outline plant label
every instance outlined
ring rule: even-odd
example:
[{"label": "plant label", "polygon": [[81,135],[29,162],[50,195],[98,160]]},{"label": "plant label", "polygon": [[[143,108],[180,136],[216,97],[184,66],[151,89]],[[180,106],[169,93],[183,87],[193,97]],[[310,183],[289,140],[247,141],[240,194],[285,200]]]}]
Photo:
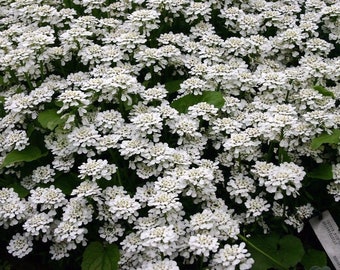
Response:
[{"label": "plant label", "polygon": [[328,256],[332,262],[336,270],[340,270],[340,232],[338,227],[333,218],[328,210],[322,213],[322,217],[321,221],[318,217],[314,217],[309,221],[315,233],[326,252]]}]

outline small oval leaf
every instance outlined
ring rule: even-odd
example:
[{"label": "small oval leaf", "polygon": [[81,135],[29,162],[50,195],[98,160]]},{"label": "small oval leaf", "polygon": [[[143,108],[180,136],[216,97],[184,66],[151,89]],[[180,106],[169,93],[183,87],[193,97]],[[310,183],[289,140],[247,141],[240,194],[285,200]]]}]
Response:
[{"label": "small oval leaf", "polygon": [[1,168],[19,162],[28,162],[36,160],[42,157],[47,155],[47,153],[42,153],[40,149],[38,147],[29,145],[23,150],[22,151],[14,150],[8,153],[0,167]]},{"label": "small oval leaf", "polygon": [[307,174],[308,177],[312,178],[325,180],[329,180],[333,179],[332,165],[328,164],[322,164],[308,173]]},{"label": "small oval leaf", "polygon": [[171,103],[171,107],[172,107],[181,113],[185,113],[187,112],[189,107],[199,103],[201,102],[205,102],[215,106],[216,108],[220,108],[224,105],[225,101],[221,92],[213,91],[205,91],[200,95],[189,94],[176,100]]},{"label": "small oval leaf", "polygon": [[329,96],[333,98],[335,98],[334,93],[328,90],[322,86],[318,85],[316,85],[312,88],[317,91],[321,94],[325,96]]},{"label": "small oval leaf", "polygon": [[46,110],[39,113],[38,117],[38,121],[42,127],[47,129],[52,130],[57,126],[63,122],[64,122],[64,120],[60,118],[62,117],[57,113],[57,110],[53,109],[48,109],[50,110]]},{"label": "small oval leaf", "polygon": [[325,133],[313,139],[311,143],[311,148],[314,150],[318,149],[322,144],[338,144],[340,141],[340,129],[334,129],[331,134]]}]

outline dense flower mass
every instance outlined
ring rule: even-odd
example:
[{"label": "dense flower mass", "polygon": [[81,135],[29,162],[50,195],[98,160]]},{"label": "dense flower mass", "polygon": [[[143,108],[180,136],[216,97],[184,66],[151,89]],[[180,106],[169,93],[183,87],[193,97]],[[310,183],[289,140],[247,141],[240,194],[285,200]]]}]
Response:
[{"label": "dense flower mass", "polygon": [[19,258],[26,256],[42,243],[49,248],[50,257],[54,260],[61,260],[95,239],[119,246],[121,269],[187,269],[188,265],[213,269],[251,269],[254,262],[241,234],[267,233],[278,227],[300,232],[315,210],[325,211],[320,200],[311,199],[315,193],[330,204],[340,201],[340,161],[339,157],[340,95],[340,3],[334,0],[228,1],[152,0],[103,1],[9,0],[0,2],[0,222],[2,233],[12,228],[19,231],[7,239],[7,252]]}]

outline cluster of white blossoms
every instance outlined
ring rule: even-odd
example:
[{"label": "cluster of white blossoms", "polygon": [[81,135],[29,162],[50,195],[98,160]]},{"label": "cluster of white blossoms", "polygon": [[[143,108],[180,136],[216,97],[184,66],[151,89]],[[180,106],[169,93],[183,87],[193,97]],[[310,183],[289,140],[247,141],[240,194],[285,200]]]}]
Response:
[{"label": "cluster of white blossoms", "polygon": [[[48,246],[51,258],[57,260],[70,256],[74,250],[83,248],[94,239],[117,245],[120,251],[120,269],[187,269],[188,265],[213,269],[251,269],[254,261],[239,235],[270,231],[273,224],[280,226],[283,222],[300,232],[305,222],[322,203],[316,203],[310,198],[322,192],[333,203],[340,201],[340,151],[338,138],[340,122],[339,100],[340,96],[340,2],[335,0],[317,1],[313,0],[269,1],[256,0],[236,1],[149,0],[103,1],[10,0],[0,2],[0,231],[4,232],[10,228],[19,231],[8,238],[7,252],[20,258],[28,254],[41,244]],[[321,169],[329,170],[327,177],[322,175]]]}]

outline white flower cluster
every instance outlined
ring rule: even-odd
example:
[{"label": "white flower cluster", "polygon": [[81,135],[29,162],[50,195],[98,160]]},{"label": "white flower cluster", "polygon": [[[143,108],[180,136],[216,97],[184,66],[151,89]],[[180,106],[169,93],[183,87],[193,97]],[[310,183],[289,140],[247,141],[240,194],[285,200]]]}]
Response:
[{"label": "white flower cluster", "polygon": [[327,189],[330,194],[333,195],[336,202],[340,201],[340,163],[336,163],[338,164],[334,164],[332,168],[333,177],[335,181],[327,185]]},{"label": "white flower cluster", "polygon": [[2,230],[22,227],[22,231],[9,239],[8,252],[20,258],[30,253],[40,241],[49,246],[52,259],[59,260],[70,255],[79,246],[86,246],[89,240],[96,238],[120,246],[120,269],[180,269],[200,263],[212,269],[251,269],[254,262],[238,235],[251,227],[267,232],[278,217],[300,232],[305,220],[313,214],[313,202],[301,205],[300,196],[308,194],[307,173],[320,165],[331,164],[333,177],[322,192],[336,201],[340,201],[340,173],[339,144],[322,143],[319,147],[310,147],[314,139],[339,130],[340,122],[339,100],[340,96],[340,3],[334,0],[248,1],[135,0],[131,1],[30,1],[0,1],[0,225]]},{"label": "white flower cluster", "polygon": [[302,186],[301,181],[304,179],[305,173],[302,167],[300,167],[293,163],[289,163],[285,162],[277,166],[271,163],[260,162],[256,162],[254,166],[253,172],[258,179],[260,186],[265,186],[267,192],[271,193],[275,193],[274,200],[283,199],[283,192],[288,196],[297,197],[298,191]]}]

